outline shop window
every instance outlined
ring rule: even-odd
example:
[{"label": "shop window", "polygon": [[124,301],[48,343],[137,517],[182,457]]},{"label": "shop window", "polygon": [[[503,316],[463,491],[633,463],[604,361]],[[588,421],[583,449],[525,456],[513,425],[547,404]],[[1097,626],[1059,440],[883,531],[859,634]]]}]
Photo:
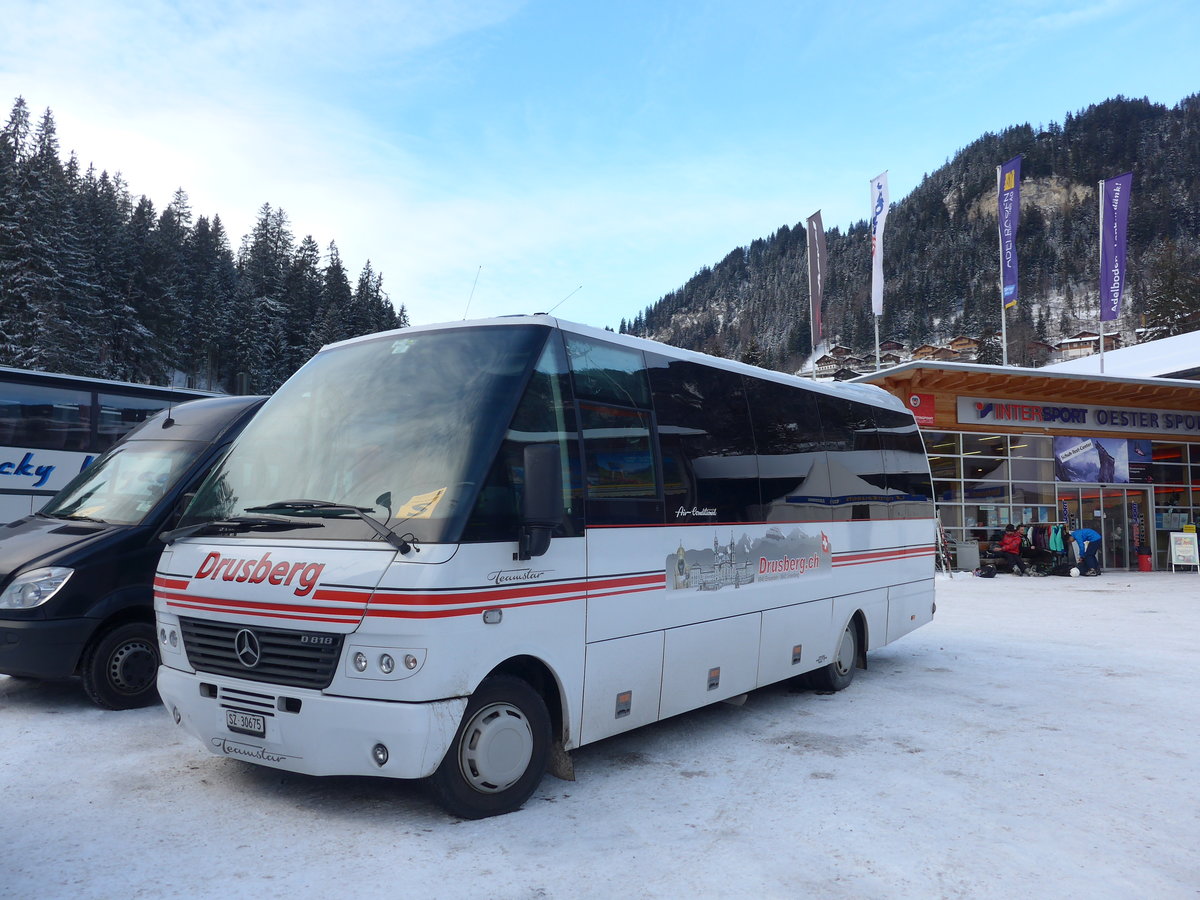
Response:
[{"label": "shop window", "polygon": [[950,432],[923,432],[922,435],[927,455],[956,455],[960,453],[961,447],[958,434]]},{"label": "shop window", "polygon": [[935,499],[936,503],[944,503],[961,502],[963,498],[962,493],[961,483],[957,481],[941,481],[935,480],[933,484]]},{"label": "shop window", "polygon": [[1053,439],[1046,436],[1022,435],[1015,435],[1010,437],[1010,454],[1011,458],[1040,459],[1053,459]]},{"label": "shop window", "polygon": [[1055,469],[1053,459],[1039,459],[1017,458],[1013,457],[1009,463],[1011,476],[1014,481],[1030,481],[1055,482]]},{"label": "shop window", "polygon": [[1051,506],[1055,503],[1056,493],[1054,484],[1041,484],[1022,482],[1013,482],[1012,487],[1012,503],[1016,506],[1047,505]]},{"label": "shop window", "polygon": [[984,435],[969,433],[965,433],[961,435],[962,443],[962,456],[1006,457],[1008,454],[1006,437],[1002,435]]}]

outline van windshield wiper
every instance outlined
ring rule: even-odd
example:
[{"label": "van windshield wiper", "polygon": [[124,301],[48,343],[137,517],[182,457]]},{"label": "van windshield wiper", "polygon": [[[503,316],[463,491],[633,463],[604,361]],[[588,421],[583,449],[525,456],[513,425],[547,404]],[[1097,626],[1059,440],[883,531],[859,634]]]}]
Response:
[{"label": "van windshield wiper", "polygon": [[400,536],[367,513],[373,511],[373,507],[361,507],[320,500],[297,499],[281,501],[246,508],[246,512],[263,512],[281,510],[296,516],[356,516],[366,523],[378,535],[402,553],[408,553],[413,547],[413,542]]},{"label": "van windshield wiper", "polygon": [[159,539],[165,543],[169,544],[178,539],[201,533],[208,530],[233,532],[263,528],[285,529],[323,527],[317,522],[297,522],[285,516],[264,516],[235,516],[207,521],[164,532],[159,535]]}]

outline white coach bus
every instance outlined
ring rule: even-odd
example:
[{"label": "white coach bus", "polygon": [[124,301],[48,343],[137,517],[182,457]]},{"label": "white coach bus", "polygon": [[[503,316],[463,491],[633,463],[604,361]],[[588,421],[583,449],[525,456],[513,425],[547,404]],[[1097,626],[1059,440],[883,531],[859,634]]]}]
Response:
[{"label": "white coach bus", "polygon": [[206,392],[150,386],[86,377],[0,367],[0,525],[35,513],[69,481],[129,431],[171,404],[215,395]]},{"label": "white coach bus", "polygon": [[167,543],[154,586],[161,652],[159,693],[175,721],[217,754],[300,773],[427,778],[436,799],[454,815],[472,819],[515,810],[532,794],[546,770],[569,773],[567,750],[800,674],[822,689],[843,689],[873,650],[933,619],[934,522],[929,467],[913,417],[898,400],[873,386],[825,385],[538,315],[404,329],[326,346],[271,397],[202,487]]}]

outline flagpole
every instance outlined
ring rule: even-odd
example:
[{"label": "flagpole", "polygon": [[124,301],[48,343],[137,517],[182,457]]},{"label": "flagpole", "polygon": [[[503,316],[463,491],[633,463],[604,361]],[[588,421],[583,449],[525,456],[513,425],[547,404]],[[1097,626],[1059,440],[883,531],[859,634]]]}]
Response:
[{"label": "flagpole", "polygon": [[815,312],[813,298],[813,267],[810,255],[814,252],[811,235],[812,231],[811,224],[806,221],[806,250],[808,266],[808,282],[810,305],[810,334],[812,369],[811,379],[816,381],[817,355],[817,342],[811,339],[816,338],[816,329],[814,319]]},{"label": "flagpole", "polygon": [[[1103,284],[1103,274],[1102,269],[1103,265],[1104,217],[1104,192],[1105,180],[1101,179],[1098,184],[1098,268],[1100,272],[1098,283]],[[1104,296],[1102,287],[1099,295],[1100,327],[1099,368],[1100,374],[1104,374],[1104,345],[1105,341],[1104,320]]]},{"label": "flagpole", "polygon": [[1002,166],[996,166],[996,178],[998,203],[998,228],[999,260],[1000,269],[999,290],[1001,304],[1000,309],[1000,316],[1002,347],[1002,361],[1004,366],[1008,367],[1008,347],[1006,325],[1006,315],[1004,291],[1004,243],[1003,226],[1000,220],[999,205],[999,200],[1002,188],[1001,181]]},{"label": "flagpole", "polygon": [[879,328],[879,316],[874,316],[875,356],[876,354],[876,372],[880,371],[880,351]]}]

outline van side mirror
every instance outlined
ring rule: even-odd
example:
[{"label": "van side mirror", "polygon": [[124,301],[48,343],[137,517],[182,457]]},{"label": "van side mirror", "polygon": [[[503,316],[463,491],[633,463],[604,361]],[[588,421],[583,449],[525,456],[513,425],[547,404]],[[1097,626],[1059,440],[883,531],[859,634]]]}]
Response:
[{"label": "van side mirror", "polygon": [[521,513],[521,523],[518,539],[518,550],[513,559],[524,560],[545,554],[549,548],[553,530],[562,523],[564,515],[562,466],[559,447],[555,444],[535,444],[524,447],[524,489]]}]

